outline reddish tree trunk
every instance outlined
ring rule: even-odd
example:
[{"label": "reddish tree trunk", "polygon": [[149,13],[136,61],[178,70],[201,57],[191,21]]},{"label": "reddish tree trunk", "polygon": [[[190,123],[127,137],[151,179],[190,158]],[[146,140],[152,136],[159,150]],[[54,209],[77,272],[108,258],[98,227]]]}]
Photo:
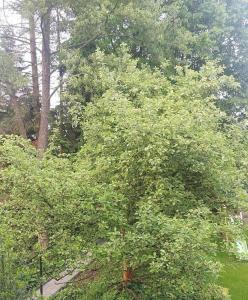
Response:
[{"label": "reddish tree trunk", "polygon": [[[123,285],[125,286],[132,281],[133,277],[133,270],[129,265],[129,264],[126,259],[123,262],[123,268],[122,273]],[[121,231],[121,235],[124,240],[125,237],[125,229],[122,229]]]},{"label": "reddish tree trunk", "polygon": [[133,277],[133,272],[132,268],[128,266],[127,262],[124,262],[123,267],[123,281],[124,285],[126,285],[130,282],[132,281]]}]

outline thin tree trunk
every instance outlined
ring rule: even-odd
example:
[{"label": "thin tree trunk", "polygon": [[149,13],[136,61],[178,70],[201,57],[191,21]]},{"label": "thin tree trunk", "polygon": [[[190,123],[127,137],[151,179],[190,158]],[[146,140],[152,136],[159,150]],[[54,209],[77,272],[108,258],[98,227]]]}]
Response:
[{"label": "thin tree trunk", "polygon": [[60,95],[62,91],[63,76],[63,72],[61,62],[60,52],[61,50],[61,40],[60,31],[61,33],[60,24],[60,17],[58,8],[57,7],[56,14],[56,26],[57,44],[57,48],[59,63],[59,73],[60,91]]},{"label": "thin tree trunk", "polygon": [[[123,286],[125,287],[132,281],[133,277],[133,269],[130,267],[128,262],[127,259],[124,259],[123,262],[122,276],[123,282]],[[122,229],[121,232],[122,237],[124,240],[125,236],[125,229]]]},{"label": "thin tree trunk", "polygon": [[36,46],[36,42],[35,25],[34,16],[31,16],[29,19],[30,40],[30,52],[31,56],[32,72],[32,76],[33,96],[33,101],[34,105],[33,105],[35,117],[35,121],[37,122],[37,129],[39,126],[40,106],[40,102],[39,83],[38,68],[37,59]]},{"label": "thin tree trunk", "polygon": [[[37,148],[39,152],[40,158],[42,158],[42,156],[47,147],[48,140],[49,126],[50,101],[50,92],[51,56],[50,41],[51,35],[50,31],[51,19],[51,10],[49,7],[47,11],[41,18],[42,42],[42,93],[41,102],[40,123]],[[40,245],[42,252],[45,252],[48,246],[49,240],[47,231],[42,227],[38,234],[38,241]],[[41,253],[40,261],[42,270],[43,269],[42,264],[42,255]],[[42,286],[41,291],[42,293]]]},{"label": "thin tree trunk", "polygon": [[122,276],[123,278],[123,282],[124,286],[125,286],[132,281],[133,277],[133,272],[132,268],[128,265],[127,261],[124,261],[123,264],[123,272]]},{"label": "thin tree trunk", "polygon": [[17,96],[15,95],[14,94],[11,98],[11,101],[13,109],[14,110],[16,123],[18,127],[19,133],[22,137],[27,138],[26,130],[24,124],[21,114],[19,105]]},{"label": "thin tree trunk", "polygon": [[[56,16],[57,18],[56,23],[57,43],[57,48],[59,64],[59,98],[60,102],[59,107],[59,127],[60,135],[61,139],[63,137],[64,127],[64,104],[62,92],[63,92],[63,68],[60,55],[61,47],[61,38],[60,33],[61,31],[59,10],[57,7]],[[60,147],[60,151],[62,154],[63,150],[62,147]]]},{"label": "thin tree trunk", "polygon": [[38,142],[38,149],[41,154],[45,151],[48,141],[49,123],[50,101],[50,71],[51,67],[50,65],[51,61],[50,38],[50,27],[51,9],[48,9],[46,13],[42,17],[41,21],[42,27],[42,88],[41,109],[40,124]]}]

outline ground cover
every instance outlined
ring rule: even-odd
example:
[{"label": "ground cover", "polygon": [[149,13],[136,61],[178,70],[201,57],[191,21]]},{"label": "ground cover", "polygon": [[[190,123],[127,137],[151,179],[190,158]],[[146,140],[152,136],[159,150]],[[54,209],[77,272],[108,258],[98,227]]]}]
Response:
[{"label": "ground cover", "polygon": [[244,261],[240,261],[235,258],[234,256],[231,256],[223,253],[217,256],[223,265],[223,268],[220,277],[220,285],[228,289],[232,300],[248,300],[248,262]]}]

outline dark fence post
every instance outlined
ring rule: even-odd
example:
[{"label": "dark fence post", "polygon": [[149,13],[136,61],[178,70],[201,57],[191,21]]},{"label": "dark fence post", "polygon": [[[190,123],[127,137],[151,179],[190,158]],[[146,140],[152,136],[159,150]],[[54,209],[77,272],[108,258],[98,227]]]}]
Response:
[{"label": "dark fence post", "polygon": [[42,279],[43,275],[43,267],[42,256],[41,254],[39,261],[40,276],[40,293],[42,297],[43,295],[43,283]]}]

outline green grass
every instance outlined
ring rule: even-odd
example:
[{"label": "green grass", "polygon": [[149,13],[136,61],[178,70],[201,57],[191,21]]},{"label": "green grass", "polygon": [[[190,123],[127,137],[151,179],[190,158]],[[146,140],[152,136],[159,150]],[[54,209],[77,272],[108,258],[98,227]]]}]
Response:
[{"label": "green grass", "polygon": [[224,266],[220,277],[220,285],[228,289],[232,300],[248,300],[248,262],[243,261],[239,261],[234,257],[230,256],[226,254],[220,254],[218,257],[221,262]]}]

